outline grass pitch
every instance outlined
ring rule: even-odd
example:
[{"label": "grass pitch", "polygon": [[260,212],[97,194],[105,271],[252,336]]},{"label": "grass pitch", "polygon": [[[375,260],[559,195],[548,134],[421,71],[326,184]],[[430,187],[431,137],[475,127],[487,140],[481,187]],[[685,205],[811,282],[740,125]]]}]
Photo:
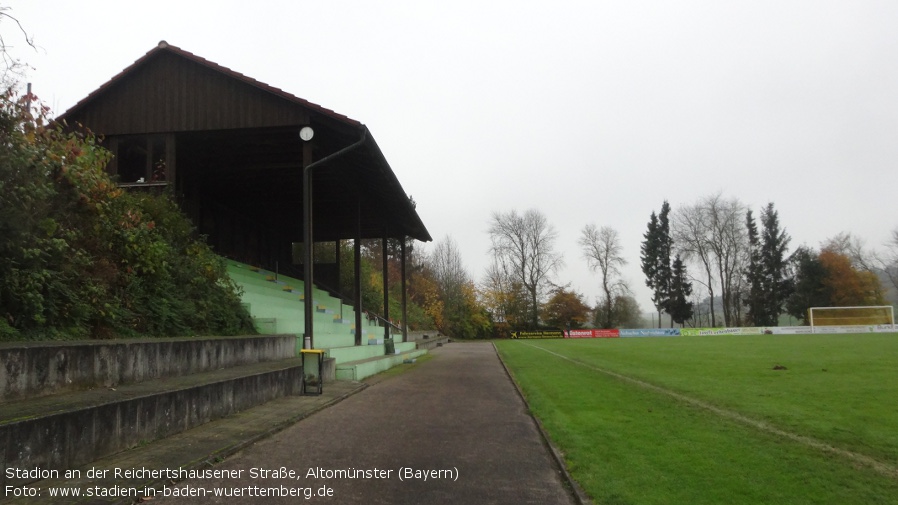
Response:
[{"label": "grass pitch", "polygon": [[898,334],[860,334],[856,335],[788,335],[513,341],[497,342],[499,351],[537,416],[565,457],[572,475],[598,504],[687,503],[704,504],[898,503]]}]

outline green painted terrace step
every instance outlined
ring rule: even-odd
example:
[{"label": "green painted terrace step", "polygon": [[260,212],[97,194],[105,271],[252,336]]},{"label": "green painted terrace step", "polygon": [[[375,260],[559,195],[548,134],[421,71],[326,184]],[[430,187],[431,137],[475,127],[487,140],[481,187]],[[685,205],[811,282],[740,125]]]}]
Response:
[{"label": "green painted terrace step", "polygon": [[[313,317],[315,347],[326,351],[327,355],[336,361],[336,379],[360,380],[402,363],[404,359],[416,358],[427,351],[418,349],[414,342],[403,343],[395,342],[394,347],[398,354],[386,355],[383,340],[383,326],[368,326],[367,320],[363,323],[361,345],[355,346],[355,313],[352,307],[316,288],[314,294],[315,313]],[[228,260],[228,273],[243,289],[243,300],[256,322],[257,330],[272,334],[297,334],[297,350],[301,349],[303,344],[301,336],[305,331],[304,304],[300,296],[304,286],[303,281],[279,274],[273,283],[276,274]],[[284,291],[286,286],[292,287],[293,291]],[[376,345],[367,345],[374,341]]]},{"label": "green painted terrace step", "polygon": [[[327,349],[327,355],[336,359],[338,364],[370,359],[371,358],[381,357],[385,355],[383,343],[373,345],[350,346],[340,347],[335,347]],[[402,343],[398,342],[393,345],[397,351],[404,352],[411,351],[416,349],[416,344],[413,342]]]},{"label": "green painted terrace step", "polygon": [[336,380],[351,380],[358,381],[387,370],[402,363],[407,359],[413,359],[422,356],[428,352],[425,350],[414,349],[396,354],[384,356],[378,356],[345,363],[337,363],[336,368]]},{"label": "green painted terrace step", "polygon": [[[227,270],[232,279],[240,285],[243,291],[242,300],[256,320],[256,330],[267,333],[304,333],[304,319],[303,282],[286,276],[278,275],[276,283],[269,279],[275,279],[275,274],[233,261],[227,261]],[[317,335],[333,335],[341,337],[354,334],[354,311],[351,306],[343,304],[341,300],[330,296],[323,290],[315,289],[313,302],[315,307],[314,322]],[[345,338],[340,338],[332,345],[346,345]],[[291,292],[284,289],[288,287],[292,287]],[[349,339],[349,343],[353,343],[355,339]]]}]

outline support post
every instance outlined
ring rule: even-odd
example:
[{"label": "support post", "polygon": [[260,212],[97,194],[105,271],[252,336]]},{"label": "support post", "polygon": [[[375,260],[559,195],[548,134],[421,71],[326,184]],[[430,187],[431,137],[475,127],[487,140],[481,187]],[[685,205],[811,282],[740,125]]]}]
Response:
[{"label": "support post", "polygon": [[344,294],[342,290],[341,278],[342,276],[341,261],[341,250],[342,240],[336,239],[335,246],[336,282],[335,288],[340,300],[340,310],[339,314],[342,323],[343,316]]},{"label": "support post", "polygon": [[176,153],[176,136],[173,134],[165,134],[165,158],[166,170],[165,177],[171,190],[171,194],[175,196],[179,196],[178,186],[177,169],[176,162],[177,158]]},{"label": "support post", "polygon": [[401,320],[400,324],[402,336],[401,341],[408,342],[407,317],[407,259],[406,255],[407,251],[406,244],[407,237],[403,237],[401,241],[400,251],[401,273]]},{"label": "support post", "polygon": [[314,316],[313,297],[313,248],[312,181],[310,165],[311,159],[311,145],[308,141],[303,146],[303,195],[304,217],[303,232],[304,236],[303,245],[304,318],[304,332],[303,349],[313,349],[313,320]]},{"label": "support post", "polygon": [[362,324],[362,309],[361,274],[361,217],[360,204],[357,200],[358,223],[357,222],[353,253],[354,257],[354,294],[355,316],[355,325],[356,329],[355,336],[355,345],[359,346],[362,345],[362,337],[364,330]]},{"label": "support post", "polygon": [[382,260],[383,292],[384,315],[383,316],[385,321],[384,328],[384,338],[386,339],[390,338],[390,322],[389,297],[388,260],[387,262],[388,252],[388,240],[385,232],[382,241]]}]

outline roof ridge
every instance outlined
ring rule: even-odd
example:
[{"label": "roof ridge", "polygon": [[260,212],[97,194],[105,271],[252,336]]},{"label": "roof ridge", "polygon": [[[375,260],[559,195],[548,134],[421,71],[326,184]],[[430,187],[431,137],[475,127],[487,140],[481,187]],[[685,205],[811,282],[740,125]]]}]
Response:
[{"label": "roof ridge", "polygon": [[332,118],[359,127],[364,125],[362,123],[337,112],[287,92],[281,89],[258,80],[173,45],[162,39],[157,45],[140,58],[111,78],[59,116],[59,118],[63,118],[73,113],[91,101],[136,68],[158,53],[165,51],[175,54],[192,61],[205,67],[224,74],[257,88],[316,111]]}]

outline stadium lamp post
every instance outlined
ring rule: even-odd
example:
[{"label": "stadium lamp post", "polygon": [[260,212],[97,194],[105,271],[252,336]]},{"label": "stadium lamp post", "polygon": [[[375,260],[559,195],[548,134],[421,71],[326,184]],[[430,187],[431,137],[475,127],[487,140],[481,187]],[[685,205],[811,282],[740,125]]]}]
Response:
[{"label": "stadium lamp post", "polygon": [[304,283],[304,349],[313,349],[313,302],[312,298],[313,286],[313,260],[312,169],[320,165],[324,165],[337,158],[341,157],[365,144],[368,133],[366,128],[362,128],[361,135],[358,141],[312,163],[312,146],[310,141],[314,135],[313,129],[309,126],[303,126],[298,133],[303,143],[302,163],[303,175],[304,239],[303,243]]},{"label": "stadium lamp post", "polygon": [[312,227],[312,188],[311,169],[313,165],[311,161],[311,146],[309,142],[314,134],[313,128],[306,126],[300,129],[299,135],[303,143],[303,203],[304,209],[303,216],[304,220],[303,227],[304,234],[303,247],[304,305],[304,334],[303,349],[313,349],[313,269],[312,261],[313,255],[312,242],[313,238]]}]

